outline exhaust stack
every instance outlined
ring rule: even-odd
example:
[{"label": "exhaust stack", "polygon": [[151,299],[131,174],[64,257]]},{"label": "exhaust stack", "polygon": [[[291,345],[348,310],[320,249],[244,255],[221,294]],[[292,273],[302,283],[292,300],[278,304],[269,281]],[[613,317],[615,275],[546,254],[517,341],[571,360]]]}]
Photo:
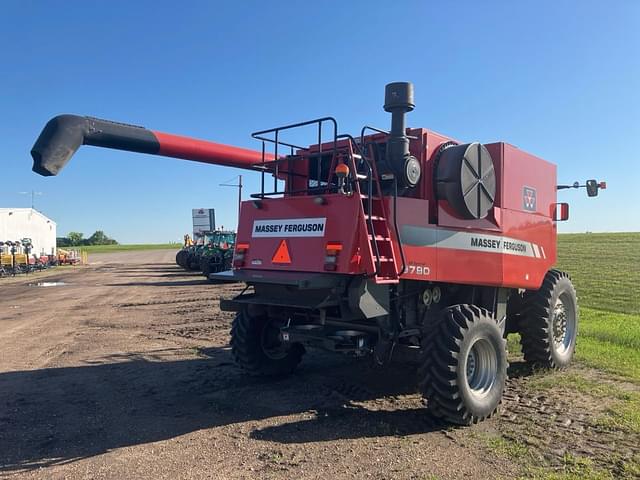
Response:
[{"label": "exhaust stack", "polygon": [[[262,162],[262,152],[187,137],[152,131],[142,127],[93,118],[67,114],[54,117],[46,125],[31,150],[33,161],[33,171],[44,176],[55,176],[61,171],[82,144],[121,150],[183,159],[212,164],[248,169]],[[273,160],[272,155],[264,160]]]},{"label": "exhaust stack", "polygon": [[421,168],[418,160],[409,154],[409,139],[406,134],[406,114],[414,109],[413,83],[407,82],[395,82],[386,85],[384,110],[391,113],[392,117],[391,124],[391,129],[387,145],[387,160],[401,186],[407,188],[415,187],[420,178]]}]

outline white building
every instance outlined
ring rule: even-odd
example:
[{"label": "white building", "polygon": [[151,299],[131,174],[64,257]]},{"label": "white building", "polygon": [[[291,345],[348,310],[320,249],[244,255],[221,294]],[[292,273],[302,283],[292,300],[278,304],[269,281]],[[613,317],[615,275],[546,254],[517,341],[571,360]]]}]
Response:
[{"label": "white building", "polygon": [[0,208],[0,241],[20,241],[24,238],[30,238],[33,246],[31,253],[37,255],[50,255],[56,253],[56,223],[35,209],[29,208]]}]

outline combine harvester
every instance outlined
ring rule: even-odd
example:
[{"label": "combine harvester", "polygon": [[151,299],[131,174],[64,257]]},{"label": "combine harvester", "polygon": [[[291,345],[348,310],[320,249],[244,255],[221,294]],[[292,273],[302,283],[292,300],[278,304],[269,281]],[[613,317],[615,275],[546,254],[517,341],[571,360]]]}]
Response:
[{"label": "combine harvester", "polygon": [[[360,356],[370,355],[381,365],[401,350],[418,354],[418,384],[432,414],[458,424],[473,423],[493,415],[501,401],[507,373],[506,333],[520,332],[525,360],[546,368],[567,367],[574,353],[578,323],[576,293],[567,273],[552,269],[556,261],[556,222],[568,219],[568,204],[556,202],[556,166],[508,144],[463,143],[423,128],[405,128],[405,114],[415,108],[411,83],[387,84],[384,107],[392,116],[390,132],[365,126],[358,137],[338,133],[337,120],[327,117],[253,133],[262,148],[256,151],[153,131],[144,128],[87,117],[61,115],[49,121],[32,149],[34,172],[56,176],[82,144],[178,158],[257,171],[262,175],[262,189],[242,204],[231,272],[210,275],[212,279],[235,279],[248,285],[236,298],[221,301],[221,309],[238,312],[231,329],[231,349],[238,364],[251,374],[280,375],[292,372],[309,346]],[[291,129],[314,128],[314,145],[298,146],[284,139]],[[585,185],[591,197],[606,185],[592,180]],[[266,175],[273,175],[272,189],[267,186]]]}]

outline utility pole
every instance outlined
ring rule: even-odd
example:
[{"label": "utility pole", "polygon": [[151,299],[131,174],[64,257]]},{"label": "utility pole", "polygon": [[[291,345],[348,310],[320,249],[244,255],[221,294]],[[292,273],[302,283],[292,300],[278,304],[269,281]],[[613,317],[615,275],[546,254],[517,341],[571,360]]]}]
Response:
[{"label": "utility pole", "polygon": [[242,175],[238,175],[237,179],[238,179],[237,183],[228,183],[233,181],[237,177],[235,177],[227,182],[219,184],[219,186],[223,186],[234,187],[238,188],[238,223],[237,223],[239,226],[240,213],[242,198]]}]

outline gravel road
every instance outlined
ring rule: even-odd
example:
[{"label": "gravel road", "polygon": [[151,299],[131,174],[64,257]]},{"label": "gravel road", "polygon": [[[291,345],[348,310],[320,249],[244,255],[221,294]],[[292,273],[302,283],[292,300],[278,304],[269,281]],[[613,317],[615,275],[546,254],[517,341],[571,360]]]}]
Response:
[{"label": "gravel road", "polygon": [[[415,390],[414,369],[400,364],[377,370],[366,361],[318,352],[308,354],[298,370],[288,378],[274,381],[247,377],[233,364],[228,345],[231,315],[218,310],[219,297],[237,293],[239,285],[211,285],[198,274],[185,272],[174,264],[175,250],[92,254],[91,265],[48,274],[45,279],[23,278],[0,284],[0,477],[69,479],[286,478],[510,478],[519,474],[520,467],[503,455],[494,454],[479,438],[495,432],[517,431],[517,417],[535,415],[540,402],[553,408],[553,397],[528,397],[523,379],[512,380],[503,415],[467,429],[448,428],[427,415]],[[567,427],[563,436],[585,437],[585,428],[576,433]],[[563,416],[571,418],[571,405],[562,405]],[[55,285],[38,287],[39,280]]]}]

